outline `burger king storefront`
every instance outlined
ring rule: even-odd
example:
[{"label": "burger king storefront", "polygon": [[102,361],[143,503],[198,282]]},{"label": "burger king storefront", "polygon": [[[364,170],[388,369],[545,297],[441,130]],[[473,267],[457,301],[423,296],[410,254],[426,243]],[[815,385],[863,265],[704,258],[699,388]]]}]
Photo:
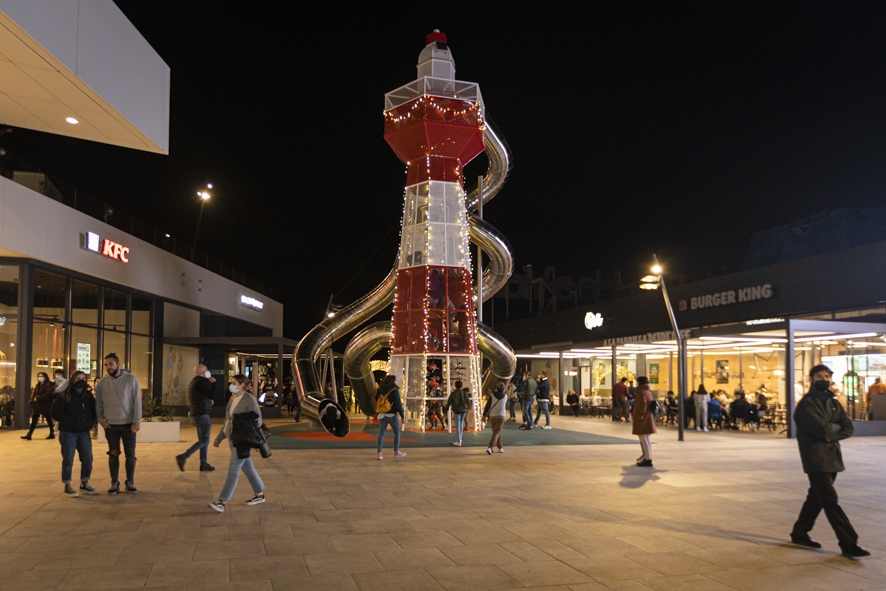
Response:
[{"label": "burger king storefront", "polygon": [[[886,434],[886,395],[866,396],[877,377],[886,382],[886,292],[883,288],[881,261],[886,261],[886,241],[678,285],[668,284],[668,293],[677,325],[685,339],[686,387],[687,395],[703,384],[708,392],[721,391],[729,401],[739,389],[752,401],[765,396],[776,432],[791,437],[795,431],[791,420],[795,404],[809,388],[808,372],[812,366],[823,362],[834,371],[832,390],[857,423],[856,434]],[[637,291],[631,295],[590,305],[495,325],[518,353],[518,370],[545,371],[551,379],[554,402],[562,407],[569,388],[596,401],[610,398],[614,379],[648,376],[654,395],[662,400],[669,389],[677,393],[680,354],[661,291]]]}]

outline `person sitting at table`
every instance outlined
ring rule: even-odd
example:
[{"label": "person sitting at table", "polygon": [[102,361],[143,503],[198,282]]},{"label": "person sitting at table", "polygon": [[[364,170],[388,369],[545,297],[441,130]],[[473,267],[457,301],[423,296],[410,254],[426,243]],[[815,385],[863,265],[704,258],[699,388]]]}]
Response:
[{"label": "person sitting at table", "polygon": [[710,400],[708,403],[708,422],[712,427],[715,423],[717,427],[722,429],[722,407],[717,397],[712,395]]},{"label": "person sitting at table", "polygon": [[580,416],[579,407],[579,398],[573,389],[569,389],[567,394],[566,401],[569,405],[575,417]]},{"label": "person sitting at table", "polygon": [[675,422],[678,415],[679,402],[674,398],[674,392],[669,390],[666,398],[664,404],[666,412],[666,423],[670,423]]},{"label": "person sitting at table", "polygon": [[762,418],[766,416],[768,408],[768,401],[765,394],[762,392],[758,392],[756,398],[756,402],[754,412],[756,421],[753,421],[758,429]]},{"label": "person sitting at table", "polygon": [[684,409],[684,428],[688,429],[692,427],[690,423],[694,421],[696,415],[695,412],[695,397],[696,393],[694,389],[688,397],[685,402],[686,402]]},{"label": "person sitting at table", "polygon": [[583,392],[579,397],[579,404],[581,409],[588,409],[589,413],[592,403],[592,398]]},{"label": "person sitting at table", "polygon": [[754,408],[750,405],[745,398],[745,393],[740,390],[736,390],[735,395],[735,399],[730,406],[730,413],[733,423],[733,429],[738,429],[742,423],[753,423],[752,412]]}]

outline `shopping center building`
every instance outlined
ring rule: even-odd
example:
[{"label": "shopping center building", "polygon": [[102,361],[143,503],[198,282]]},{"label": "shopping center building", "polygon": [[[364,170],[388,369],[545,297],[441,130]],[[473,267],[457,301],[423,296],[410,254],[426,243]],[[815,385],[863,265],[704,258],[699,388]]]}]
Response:
[{"label": "shopping center building", "polygon": [[[750,394],[762,392],[777,409],[786,433],[793,432],[790,418],[796,401],[808,388],[808,371],[814,364],[825,363],[833,369],[839,398],[856,419],[864,417],[865,392],[878,376],[886,380],[886,288],[883,267],[886,261],[886,242],[873,241],[855,246],[813,249],[816,253],[796,251],[778,261],[705,279],[667,287],[678,327],[687,337],[687,393],[704,384],[708,391],[722,389],[730,397],[738,387]],[[661,292],[636,290],[629,296],[495,325],[497,329],[518,351],[518,370],[546,371],[551,379],[555,402],[562,405],[567,391],[607,398],[611,395],[613,367],[618,378],[648,375],[654,392],[662,398],[668,390],[677,391],[679,351]],[[886,396],[874,397],[872,412],[875,419],[886,419]],[[862,425],[859,432],[875,426]]]},{"label": "shopping center building", "polygon": [[[102,358],[113,351],[138,378],[144,393],[181,405],[195,364],[205,360],[219,376],[245,369],[240,351],[272,352],[282,362],[283,346],[293,346],[282,338],[283,305],[263,293],[212,270],[199,254],[163,247],[166,236],[144,231],[141,225],[113,223],[115,219],[87,213],[62,190],[43,190],[52,184],[49,177],[8,166],[0,180],[0,397],[25,410],[38,373],[62,369],[67,376],[74,370],[85,371],[91,380],[102,376]],[[161,154],[169,152],[169,68],[110,0],[94,2],[65,1],[51,4],[0,0],[0,125],[47,132]],[[26,427],[28,412],[15,412],[15,427]]]}]

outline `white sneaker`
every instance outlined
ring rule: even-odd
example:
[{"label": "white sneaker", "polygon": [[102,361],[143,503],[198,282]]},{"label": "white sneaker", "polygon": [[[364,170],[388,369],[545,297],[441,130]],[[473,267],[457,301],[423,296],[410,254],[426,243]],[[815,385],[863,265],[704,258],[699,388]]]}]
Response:
[{"label": "white sneaker", "polygon": [[543,428],[547,430],[549,430],[553,428],[549,425],[545,425]]},{"label": "white sneaker", "polygon": [[702,432],[702,428],[701,427],[697,427],[696,430],[700,432],[701,430]]},{"label": "white sneaker", "polygon": [[706,427],[702,430],[705,432],[709,432],[709,428],[707,427]]},{"label": "white sneaker", "polygon": [[499,448],[499,453],[504,453],[504,449],[503,448]]},{"label": "white sneaker", "polygon": [[462,446],[461,442],[455,441],[454,443],[453,441],[453,446]]},{"label": "white sneaker", "polygon": [[379,460],[383,460],[383,454],[378,454],[377,459]]},{"label": "white sneaker", "polygon": [[488,448],[487,450],[487,454],[492,455],[493,453],[493,452],[492,448]]}]

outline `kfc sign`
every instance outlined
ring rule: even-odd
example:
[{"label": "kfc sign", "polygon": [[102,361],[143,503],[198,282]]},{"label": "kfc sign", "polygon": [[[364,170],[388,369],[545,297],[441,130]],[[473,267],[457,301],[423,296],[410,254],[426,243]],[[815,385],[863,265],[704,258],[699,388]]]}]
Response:
[{"label": "kfc sign", "polygon": [[86,250],[102,254],[104,256],[125,263],[129,263],[130,248],[108,239],[103,239],[93,232],[86,232],[84,246]]}]

